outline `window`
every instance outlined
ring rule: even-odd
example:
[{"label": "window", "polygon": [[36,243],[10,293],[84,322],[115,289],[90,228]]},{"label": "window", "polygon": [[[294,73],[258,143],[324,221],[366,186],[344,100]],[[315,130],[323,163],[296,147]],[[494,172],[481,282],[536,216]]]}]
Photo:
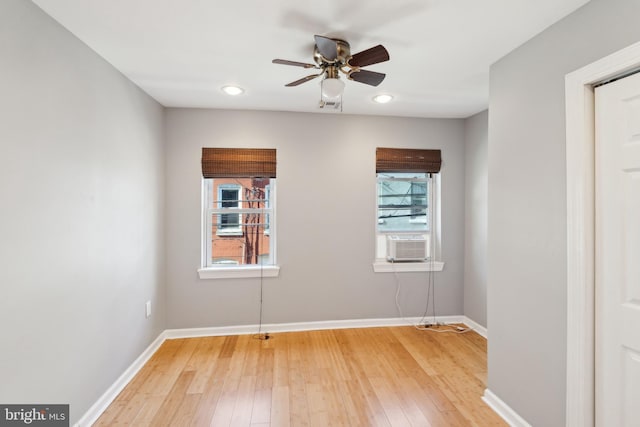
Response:
[{"label": "window", "polygon": [[203,175],[203,204],[203,255],[202,266],[199,270],[201,278],[272,276],[278,274],[275,259],[275,228],[273,222],[275,218],[275,150],[261,149],[232,149],[204,148],[202,161]]},{"label": "window", "polygon": [[376,166],[377,178],[376,183],[377,199],[376,216],[377,220],[376,231],[375,271],[394,271],[383,266],[400,261],[414,261],[411,266],[403,265],[399,271],[417,271],[429,269],[441,269],[441,265],[433,266],[438,255],[438,200],[439,174],[441,161],[439,150],[421,150],[378,148],[376,154]]},{"label": "window", "polygon": [[275,184],[275,179],[265,178],[204,178],[205,230],[205,254],[204,267],[210,267],[220,265],[273,265],[273,259],[272,240],[269,232],[271,228],[269,223],[273,215],[269,198],[271,191],[268,192],[266,187],[272,188]]},{"label": "window", "polygon": [[[240,194],[242,189],[242,184],[232,184],[216,182],[217,190],[217,200],[213,200],[213,205],[223,210],[222,212],[236,210],[242,207],[241,204]],[[242,235],[241,223],[242,219],[240,213],[226,213],[218,215],[216,235]]]},{"label": "window", "polygon": [[429,190],[431,183],[430,175],[423,173],[382,173],[377,175],[378,211],[378,233],[395,232],[428,233],[430,229],[430,210],[427,202]]}]

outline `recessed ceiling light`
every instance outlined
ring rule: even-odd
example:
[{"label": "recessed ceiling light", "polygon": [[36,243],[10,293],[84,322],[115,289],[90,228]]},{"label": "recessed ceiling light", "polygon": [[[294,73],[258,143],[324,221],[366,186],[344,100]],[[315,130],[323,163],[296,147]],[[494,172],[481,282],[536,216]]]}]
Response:
[{"label": "recessed ceiling light", "polygon": [[374,102],[382,104],[390,102],[393,98],[393,96],[385,94],[380,94],[382,95],[377,95],[373,97],[373,100]]},{"label": "recessed ceiling light", "polygon": [[245,90],[241,88],[236,86],[223,86],[222,89],[226,94],[234,96],[242,94]]}]

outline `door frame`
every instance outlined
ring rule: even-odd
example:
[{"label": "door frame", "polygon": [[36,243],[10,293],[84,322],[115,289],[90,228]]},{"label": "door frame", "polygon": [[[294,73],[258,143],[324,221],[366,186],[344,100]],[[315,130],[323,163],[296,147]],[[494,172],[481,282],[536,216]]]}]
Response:
[{"label": "door frame", "polygon": [[595,357],[595,277],[594,273],[595,253],[595,105],[593,84],[600,82],[640,67],[640,41],[630,46],[583,67],[565,76],[567,213],[567,336],[566,381],[566,427],[595,426],[595,383],[594,379]]}]

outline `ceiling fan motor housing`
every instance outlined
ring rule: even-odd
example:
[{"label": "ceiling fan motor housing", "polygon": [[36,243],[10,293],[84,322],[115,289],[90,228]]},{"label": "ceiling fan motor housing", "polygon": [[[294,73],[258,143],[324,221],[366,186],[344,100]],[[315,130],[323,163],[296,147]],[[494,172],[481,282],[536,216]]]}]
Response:
[{"label": "ceiling fan motor housing", "polygon": [[343,40],[339,39],[330,39],[336,42],[337,55],[335,59],[325,58],[320,52],[317,45],[314,46],[314,52],[313,54],[314,60],[318,65],[327,64],[337,64],[344,65],[351,56],[349,43]]}]

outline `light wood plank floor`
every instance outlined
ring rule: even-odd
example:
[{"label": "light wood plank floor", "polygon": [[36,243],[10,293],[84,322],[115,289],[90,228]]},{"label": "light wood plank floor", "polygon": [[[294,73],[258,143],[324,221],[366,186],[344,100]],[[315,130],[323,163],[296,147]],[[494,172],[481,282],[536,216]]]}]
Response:
[{"label": "light wood plank floor", "polygon": [[331,330],[272,334],[270,340],[260,340],[248,335],[167,340],[96,422],[94,426],[274,426],[502,426],[506,425],[481,399],[486,381],[486,340],[475,333],[457,334],[426,332],[409,327],[398,327]]}]

